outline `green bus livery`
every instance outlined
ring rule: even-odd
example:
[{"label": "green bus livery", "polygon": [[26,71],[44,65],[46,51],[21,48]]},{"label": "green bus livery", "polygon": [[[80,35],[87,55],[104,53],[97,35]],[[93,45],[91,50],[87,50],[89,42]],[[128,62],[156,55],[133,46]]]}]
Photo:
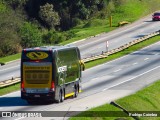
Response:
[{"label": "green bus livery", "polygon": [[30,103],[34,101],[49,101],[53,102],[55,101],[59,103],[59,102],[63,102],[64,98],[71,96],[77,97],[78,93],[81,92],[81,81],[82,71],[85,69],[83,61],[81,59],[80,52],[78,48],[79,47],[61,46],[48,46],[46,47],[40,47],[23,49],[22,51],[21,62],[21,98],[27,100],[29,104]]}]

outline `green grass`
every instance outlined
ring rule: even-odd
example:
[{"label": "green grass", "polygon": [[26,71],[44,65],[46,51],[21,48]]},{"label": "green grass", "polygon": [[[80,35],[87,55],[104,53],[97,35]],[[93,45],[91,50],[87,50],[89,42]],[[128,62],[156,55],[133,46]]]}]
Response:
[{"label": "green grass", "polygon": [[15,60],[20,59],[21,55],[21,53],[19,53],[17,54],[8,56],[1,58],[0,59],[0,63],[4,63],[9,62]]},{"label": "green grass", "polygon": [[101,33],[106,32],[112,31],[112,30],[116,29],[116,27],[112,27],[112,28],[105,26],[95,26],[97,27],[83,28],[75,28],[70,31],[76,32],[75,33],[75,37],[69,40],[62,42],[61,45],[63,45],[71,43],[76,41],[79,40],[92,36],[94,36]]},{"label": "green grass", "polygon": [[18,83],[16,84],[2,88],[0,88],[0,96],[5,94],[10,93],[15,91],[20,90],[20,83]]},{"label": "green grass", "polygon": [[152,38],[149,39],[137,44],[130,47],[124,50],[117,53],[113,54],[106,58],[97,60],[95,61],[89,62],[85,64],[86,66],[86,68],[90,68],[97,65],[105,63],[105,62],[113,60],[123,56],[131,53],[140,49],[149,45],[157,42],[160,41],[160,36],[159,35]]},{"label": "green grass", "polygon": [[[119,109],[109,104],[105,104],[105,105],[90,109],[90,110],[83,112],[74,117],[71,117],[70,120],[115,120],[117,118],[126,118],[128,120],[132,120],[132,118],[127,116],[127,114],[123,112]],[[116,117],[117,116],[119,117]]]},{"label": "green grass", "polygon": [[[144,111],[159,111],[160,109],[160,103],[159,105],[160,97],[160,93],[159,95],[160,87],[160,80],[158,80],[158,81],[147,87],[139,91],[134,94],[128,96],[117,100],[115,102],[117,103],[128,111],[137,111],[138,114],[138,111],[143,111],[146,113],[148,113]],[[107,104],[94,108],[90,109],[90,110],[79,114],[78,116],[70,118],[70,120],[106,120],[115,120],[119,118],[128,119],[126,120],[134,119],[130,117],[125,117],[126,114],[121,115],[123,114],[120,112],[118,114],[120,117],[115,117],[117,114],[113,114],[115,113],[115,111],[119,111],[121,110],[120,109],[114,106],[109,104]],[[160,117],[141,117],[138,119],[143,120],[160,120]],[[112,113],[114,117],[109,117],[105,117],[106,115],[106,113]],[[93,111],[102,111],[102,114],[99,115],[99,112],[96,112],[93,114]],[[89,117],[84,117],[84,116],[88,116]],[[107,112],[105,113],[104,111],[106,111]],[[99,116],[103,116],[103,117],[101,117]],[[91,110],[92,112],[90,112]],[[107,116],[109,116],[108,114]]]},{"label": "green grass", "polygon": [[[160,95],[159,93],[160,89],[159,85],[160,87],[160,80],[158,80],[158,81],[148,87],[143,89],[144,90],[138,91],[138,92],[134,94],[123,98],[116,101],[119,104],[125,108],[130,111],[159,111],[160,109],[160,105],[159,103],[160,99]],[[152,119],[150,120],[156,119],[156,118],[147,118],[147,119]],[[146,118],[140,118],[142,119],[146,119]],[[160,118],[157,118],[157,119],[160,119]]]},{"label": "green grass", "polygon": [[83,39],[87,37],[92,36],[99,34],[103,32],[108,32],[113,30],[117,28],[118,28],[118,23],[122,21],[127,21],[131,23],[138,19],[143,17],[157,10],[159,10],[160,6],[160,1],[158,0],[154,0],[150,1],[146,0],[126,0],[123,5],[116,7],[112,13],[112,27],[110,27],[109,22],[109,18],[107,17],[104,19],[102,19],[94,18],[88,21],[88,22],[86,21],[76,27],[72,28],[73,29],[69,30],[75,33],[75,35],[72,39],[65,41],[61,43],[62,45],[70,43],[78,40]]}]

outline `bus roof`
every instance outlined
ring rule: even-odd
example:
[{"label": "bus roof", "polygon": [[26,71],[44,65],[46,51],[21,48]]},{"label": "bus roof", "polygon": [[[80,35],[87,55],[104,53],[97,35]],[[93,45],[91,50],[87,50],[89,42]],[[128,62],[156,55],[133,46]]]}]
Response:
[{"label": "bus roof", "polygon": [[65,49],[74,48],[78,48],[75,46],[69,46],[65,45],[67,46],[46,46],[36,47],[23,49],[27,51],[41,50],[47,51],[52,50],[56,50]]}]

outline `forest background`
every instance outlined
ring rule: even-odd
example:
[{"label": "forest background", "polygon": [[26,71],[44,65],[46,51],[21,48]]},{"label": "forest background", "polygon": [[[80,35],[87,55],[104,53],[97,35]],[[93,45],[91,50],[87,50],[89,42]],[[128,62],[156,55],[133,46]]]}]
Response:
[{"label": "forest background", "polygon": [[[89,36],[98,34],[103,32],[107,32],[112,30],[118,27],[118,23],[121,21],[125,21],[132,22],[138,19],[159,9],[160,7],[160,0],[0,0],[0,57],[2,57],[18,53],[24,48],[40,46],[49,45],[63,44],[84,38]],[[109,18],[111,15],[113,19],[112,23],[112,27],[110,27],[109,22]]]}]

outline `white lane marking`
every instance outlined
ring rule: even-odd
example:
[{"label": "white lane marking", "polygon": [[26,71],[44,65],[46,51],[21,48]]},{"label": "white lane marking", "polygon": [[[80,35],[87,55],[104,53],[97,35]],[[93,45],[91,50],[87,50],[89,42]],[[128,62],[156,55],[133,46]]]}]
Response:
[{"label": "white lane marking", "polygon": [[117,69],[119,70],[115,70],[114,72],[117,72],[123,69]]},{"label": "white lane marking", "polygon": [[143,60],[148,60],[150,58],[146,58]]},{"label": "white lane marking", "polygon": [[139,31],[141,34],[141,32],[145,32],[144,29]]},{"label": "white lane marking", "polygon": [[159,53],[155,53],[155,55],[159,55]]},{"label": "white lane marking", "polygon": [[13,120],[20,120],[25,118],[26,117],[22,117],[18,118]]},{"label": "white lane marking", "polygon": [[[138,51],[136,51],[132,53],[121,57],[110,61],[100,65],[97,65],[97,66],[86,69],[87,70],[94,69],[96,67],[103,66],[101,65],[106,65],[119,60],[127,57],[131,55],[132,54],[134,54],[140,51],[139,49]],[[154,46],[155,45],[160,44],[160,42],[156,42],[158,43],[155,43],[143,48],[140,50],[145,50],[146,49]]]},{"label": "white lane marking", "polygon": [[132,64],[134,65],[139,64],[136,62],[134,63]]},{"label": "white lane marking", "polygon": [[0,69],[0,73],[2,71],[5,71],[13,68],[20,67],[20,65],[15,66],[11,67],[1,70]]},{"label": "white lane marking", "polygon": [[[138,25],[137,23],[137,25],[129,27],[128,29],[122,30],[119,31],[110,35],[108,35],[102,38],[99,38],[99,42],[101,40],[103,40],[110,37],[120,34],[135,28],[140,25]],[[85,45],[81,45],[78,47],[83,47],[93,43],[97,43],[97,41],[92,41],[91,43],[83,44]],[[142,23],[141,25],[145,24],[146,23]],[[86,40],[86,39],[87,38],[83,39]],[[76,43],[78,43],[77,41]],[[82,41],[83,41],[83,40],[82,39]]]},{"label": "white lane marking", "polygon": [[150,27],[154,28],[156,26],[153,25]]},{"label": "white lane marking", "polygon": [[104,91],[119,85],[127,82],[132,80],[141,76],[154,70],[160,68],[160,66],[158,66],[145,72],[134,77],[130,79],[124,81],[116,84],[107,88],[106,88],[101,91]]}]

